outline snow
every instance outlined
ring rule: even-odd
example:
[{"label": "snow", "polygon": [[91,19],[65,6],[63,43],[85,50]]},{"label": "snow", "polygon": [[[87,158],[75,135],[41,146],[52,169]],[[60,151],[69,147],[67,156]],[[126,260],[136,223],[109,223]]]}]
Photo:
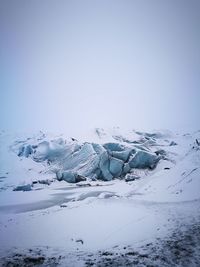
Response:
[{"label": "snow", "polygon": [[[32,136],[8,134],[4,132],[0,132],[0,255],[7,256],[7,250],[13,251],[16,246],[21,251],[26,251],[33,248],[40,248],[44,252],[47,246],[55,253],[57,258],[61,250],[70,253],[71,257],[63,257],[63,266],[67,265],[72,261],[76,262],[76,266],[84,265],[85,260],[80,252],[91,253],[96,256],[100,251],[116,251],[116,246],[121,254],[124,247],[140,248],[150,242],[154,245],[158,237],[162,240],[171,236],[179,224],[187,228],[200,218],[200,149],[196,140],[200,140],[200,131],[189,134],[173,134],[167,131],[162,132],[146,133],[133,131],[119,133],[121,129],[117,128],[110,131],[100,129],[94,131],[93,135],[81,140],[73,140],[69,137],[57,136],[41,133]],[[177,145],[171,145],[173,141]],[[23,190],[27,188],[31,191]]]}]

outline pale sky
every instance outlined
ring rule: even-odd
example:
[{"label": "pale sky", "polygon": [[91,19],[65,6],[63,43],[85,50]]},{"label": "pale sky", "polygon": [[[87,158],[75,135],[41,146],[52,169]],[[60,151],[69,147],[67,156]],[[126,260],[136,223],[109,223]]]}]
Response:
[{"label": "pale sky", "polygon": [[94,127],[106,127],[119,126],[131,129],[159,129],[182,130],[186,131],[200,128],[200,0],[195,0],[96,0],[0,0],[0,68],[1,72],[0,87],[0,128],[14,131],[39,130],[61,132],[73,132],[85,130]]}]

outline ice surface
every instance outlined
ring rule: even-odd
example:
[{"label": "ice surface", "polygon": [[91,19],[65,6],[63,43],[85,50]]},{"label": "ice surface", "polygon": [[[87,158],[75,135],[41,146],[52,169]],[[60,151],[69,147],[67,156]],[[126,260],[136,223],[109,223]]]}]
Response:
[{"label": "ice surface", "polygon": [[104,181],[105,180],[108,181],[113,179],[113,175],[110,172],[109,167],[110,163],[109,160],[110,162],[109,156],[107,151],[106,151],[102,153],[100,157],[100,161],[99,166],[102,173],[102,177]]},{"label": "ice surface", "polygon": [[145,152],[147,151],[138,150],[131,158],[129,162],[130,167],[133,168],[148,168],[153,169],[159,161],[160,157],[158,157],[155,153]]},{"label": "ice surface", "polygon": [[109,169],[111,173],[114,177],[119,177],[121,175],[124,163],[123,162],[123,161],[113,157],[111,158],[110,159],[110,164]]},{"label": "ice surface", "polygon": [[119,151],[112,151],[111,155],[115,158],[119,159],[125,162],[127,162],[131,152],[130,148],[129,150]]}]

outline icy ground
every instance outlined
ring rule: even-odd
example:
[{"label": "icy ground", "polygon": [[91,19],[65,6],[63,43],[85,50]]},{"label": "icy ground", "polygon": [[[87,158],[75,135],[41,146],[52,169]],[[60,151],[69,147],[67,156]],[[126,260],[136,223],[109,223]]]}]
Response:
[{"label": "icy ground", "polygon": [[16,135],[0,131],[0,265],[5,266],[200,266],[200,130],[194,133],[176,134],[166,131],[149,133],[133,131],[126,132],[117,128],[106,131],[98,128],[83,137],[75,136],[71,137],[62,135],[56,136],[40,132],[34,135],[21,134]]}]

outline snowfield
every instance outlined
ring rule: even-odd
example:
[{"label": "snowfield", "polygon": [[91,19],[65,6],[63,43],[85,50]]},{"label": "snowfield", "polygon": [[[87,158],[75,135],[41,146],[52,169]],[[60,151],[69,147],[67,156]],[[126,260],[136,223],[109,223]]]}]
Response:
[{"label": "snowfield", "polygon": [[34,135],[21,134],[16,135],[0,131],[0,265],[5,266],[200,266],[200,131],[183,134],[177,134],[166,131],[153,132],[123,131],[117,127],[110,130],[96,129],[82,136],[57,136],[41,132]]}]

